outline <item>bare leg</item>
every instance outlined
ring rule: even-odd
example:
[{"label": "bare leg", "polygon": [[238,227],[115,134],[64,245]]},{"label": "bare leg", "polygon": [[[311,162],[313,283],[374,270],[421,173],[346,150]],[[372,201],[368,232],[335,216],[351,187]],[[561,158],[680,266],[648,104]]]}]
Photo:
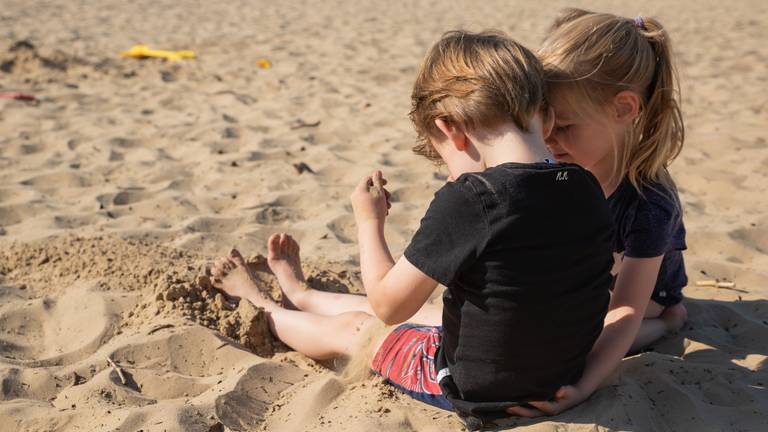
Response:
[{"label": "bare leg", "polygon": [[275,336],[295,350],[311,358],[320,360],[344,356],[350,356],[362,346],[366,329],[377,322],[376,318],[363,312],[348,312],[333,316],[319,315],[307,312],[285,309],[265,296],[258,288],[248,271],[243,258],[237,251],[233,251],[230,264],[226,266],[228,271],[224,275],[219,271],[214,286],[233,296],[247,299],[256,306],[264,309],[267,313],[271,331]]},{"label": "bare leg", "polygon": [[[333,293],[312,289],[307,285],[301,267],[299,244],[289,234],[281,233],[272,235],[268,241],[268,265],[277,278],[284,296],[289,299],[282,304],[287,308],[293,308],[321,315],[333,316],[349,312],[364,312],[375,317],[366,296],[353,294]],[[434,305],[427,304],[418,311],[408,322],[429,325],[442,325],[442,308]],[[220,258],[213,272],[214,277],[224,271],[228,258]]]},{"label": "bare leg", "polygon": [[665,308],[661,305],[651,300],[646,310],[645,317],[629,352],[635,352],[649,345],[663,336],[668,333],[678,331],[683,325],[687,317],[687,311],[682,303]]}]

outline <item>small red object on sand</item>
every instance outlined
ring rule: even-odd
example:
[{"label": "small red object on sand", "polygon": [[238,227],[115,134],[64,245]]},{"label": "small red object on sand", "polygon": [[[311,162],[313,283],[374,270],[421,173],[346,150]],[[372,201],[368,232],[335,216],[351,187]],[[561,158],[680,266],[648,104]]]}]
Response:
[{"label": "small red object on sand", "polygon": [[17,100],[34,101],[37,99],[32,95],[27,94],[23,93],[15,92],[11,92],[9,93],[0,93],[0,99],[12,99]]}]

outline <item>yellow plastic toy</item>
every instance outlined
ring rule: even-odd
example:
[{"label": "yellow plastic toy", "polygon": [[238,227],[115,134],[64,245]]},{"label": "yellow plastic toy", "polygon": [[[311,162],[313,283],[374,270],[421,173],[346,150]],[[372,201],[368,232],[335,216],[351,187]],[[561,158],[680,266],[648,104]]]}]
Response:
[{"label": "yellow plastic toy", "polygon": [[122,52],[121,55],[125,57],[137,58],[141,59],[153,57],[154,58],[162,58],[171,61],[178,61],[184,59],[194,59],[196,56],[194,52],[189,50],[173,51],[151,49],[147,46],[143,45],[134,45],[130,50]]},{"label": "yellow plastic toy", "polygon": [[261,58],[263,59],[257,59],[256,63],[258,67],[264,69],[268,69],[272,67],[272,63],[269,60]]}]

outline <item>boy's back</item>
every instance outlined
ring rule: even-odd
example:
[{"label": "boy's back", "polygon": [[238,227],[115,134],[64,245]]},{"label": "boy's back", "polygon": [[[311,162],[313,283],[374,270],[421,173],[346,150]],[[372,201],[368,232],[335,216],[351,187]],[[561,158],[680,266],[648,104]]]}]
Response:
[{"label": "boy's back", "polygon": [[443,320],[444,337],[437,360],[438,369],[445,366],[452,380],[446,396],[465,410],[491,410],[503,402],[520,402],[550,398],[562,384],[575,382],[582,373],[586,357],[601,331],[608,304],[611,278],[613,229],[608,209],[599,184],[591,174],[576,165],[543,163],[526,164],[509,162],[478,173],[465,174],[439,190],[405,254],[409,262],[445,286]]}]

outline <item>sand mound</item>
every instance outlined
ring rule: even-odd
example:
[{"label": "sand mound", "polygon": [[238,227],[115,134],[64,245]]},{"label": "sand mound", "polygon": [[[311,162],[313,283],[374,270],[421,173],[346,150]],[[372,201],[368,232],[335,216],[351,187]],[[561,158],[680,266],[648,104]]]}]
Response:
[{"label": "sand mound", "polygon": [[[274,353],[273,340],[263,313],[247,301],[231,302],[220,292],[212,287],[206,274],[205,262],[192,253],[171,249],[151,242],[136,240],[122,240],[111,237],[82,238],[72,235],[57,239],[41,241],[31,245],[12,244],[0,254],[0,273],[17,282],[16,289],[22,290],[34,285],[36,293],[54,294],[61,291],[62,285],[67,286],[79,281],[93,281],[95,290],[128,292],[138,291],[146,298],[133,309],[127,311],[122,327],[138,326],[167,317],[177,317],[203,325],[239,342],[259,355],[270,356]],[[265,275],[266,261],[262,256],[248,260],[266,289],[279,297],[279,288],[271,275]],[[41,299],[41,308],[51,306]]]},{"label": "sand mound", "polygon": [[[192,252],[181,251],[149,241],[103,236],[88,238],[68,235],[28,243],[12,242],[4,244],[0,257],[0,376],[2,383],[0,421],[14,419],[19,430],[142,428],[161,425],[182,430],[249,430],[264,425],[280,411],[282,393],[296,384],[329,379],[340,384],[317,390],[332,401],[352,379],[330,378],[336,373],[299,355],[271,337],[264,312],[246,301],[232,302],[212,287],[205,273],[207,261]],[[359,274],[329,270],[339,265],[328,264],[324,270],[308,265],[309,281],[315,287],[347,292]],[[261,288],[278,301],[281,295],[275,277],[270,273],[264,257],[257,254],[247,260]],[[304,423],[309,424],[318,407],[309,407]],[[365,375],[361,366],[354,383]]]},{"label": "sand mound", "polygon": [[62,285],[68,285],[80,280],[93,280],[101,291],[115,291],[166,290],[178,283],[194,280],[197,275],[205,273],[202,259],[191,252],[172,249],[149,241],[120,239],[113,236],[101,236],[86,238],[73,235],[65,236],[28,243],[14,242],[0,250],[0,274],[25,285],[34,285],[37,292],[46,294],[59,292],[63,289]]}]

